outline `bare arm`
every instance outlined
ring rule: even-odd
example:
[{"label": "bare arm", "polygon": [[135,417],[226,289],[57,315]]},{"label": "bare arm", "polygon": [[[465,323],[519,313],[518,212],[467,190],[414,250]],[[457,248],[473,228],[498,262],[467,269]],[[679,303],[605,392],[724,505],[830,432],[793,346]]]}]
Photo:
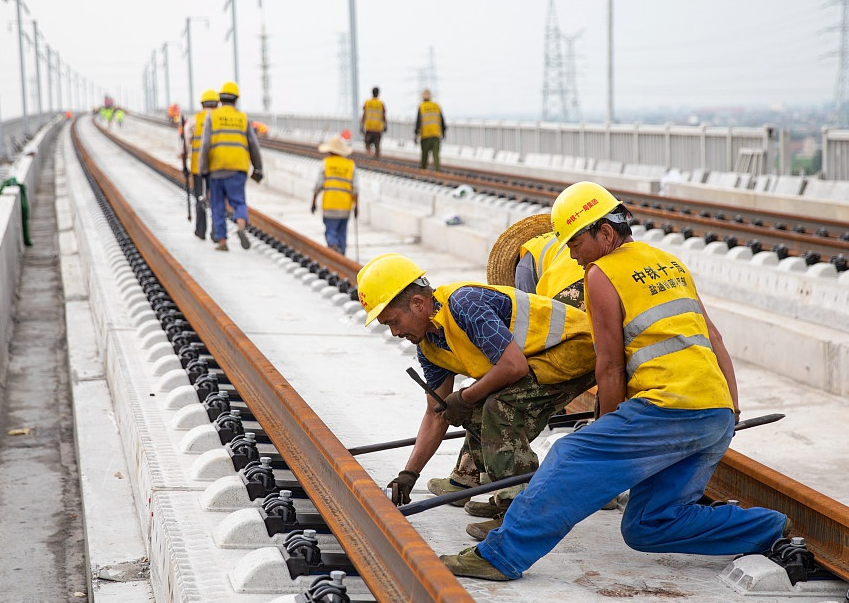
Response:
[{"label": "bare arm", "polygon": [[491,394],[503,388],[516,382],[528,374],[529,368],[527,360],[522,351],[513,340],[507,346],[499,359],[487,373],[463,391],[462,399],[471,404],[481,401]]},{"label": "bare arm", "polygon": [[626,370],[623,329],[624,313],[619,296],[609,279],[601,270],[591,265],[585,276],[585,285],[588,297],[592,299],[592,315],[593,339],[596,351],[596,376],[599,400],[599,417],[615,410],[618,405],[627,398],[626,382]]},{"label": "bare arm", "polygon": [[[438,402],[430,396],[426,395],[427,407],[421,422],[414,447],[404,469],[420,474],[427,463],[432,457],[441,444],[449,425],[434,411]],[[443,399],[453,391],[454,375],[452,374],[436,389],[436,393]]]},{"label": "bare arm", "polygon": [[739,415],[740,412],[738,400],[738,392],[736,378],[731,357],[716,326],[712,322],[700,298],[699,301],[701,310],[707,326],[709,339],[718,363],[720,369],[727,382],[731,397],[733,402],[735,414]]}]

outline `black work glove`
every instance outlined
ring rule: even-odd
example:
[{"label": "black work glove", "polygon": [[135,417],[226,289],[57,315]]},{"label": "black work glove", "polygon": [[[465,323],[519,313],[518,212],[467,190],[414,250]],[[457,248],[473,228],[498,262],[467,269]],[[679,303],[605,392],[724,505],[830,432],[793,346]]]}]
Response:
[{"label": "black work glove", "polygon": [[188,177],[190,173],[189,168],[184,166],[182,169],[182,172],[184,177]]},{"label": "black work glove", "polygon": [[358,218],[358,205],[354,204],[353,207],[353,215],[355,219]]},{"label": "black work glove", "polygon": [[315,203],[313,203],[311,207],[311,213],[314,214],[316,213],[317,209],[317,207]]},{"label": "black work glove", "polygon": [[466,388],[461,389],[448,395],[444,400],[446,408],[441,414],[444,420],[453,426],[461,426],[469,422],[474,409],[474,405],[467,402],[462,399],[461,394]]},{"label": "black work glove", "polygon": [[263,175],[261,170],[255,169],[254,169],[251,175],[251,179],[258,183],[263,179]]},{"label": "black work glove", "polygon": [[[413,471],[406,470],[402,470],[397,477],[388,484],[386,487],[393,490],[392,502],[397,506],[411,503],[410,494],[420,474]],[[395,492],[397,489],[397,499]]]}]

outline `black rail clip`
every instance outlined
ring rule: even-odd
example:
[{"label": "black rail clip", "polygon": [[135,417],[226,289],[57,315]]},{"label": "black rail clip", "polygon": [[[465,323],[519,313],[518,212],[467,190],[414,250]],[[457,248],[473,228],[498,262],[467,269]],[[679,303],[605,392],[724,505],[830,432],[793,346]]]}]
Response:
[{"label": "black rail clip", "polygon": [[239,473],[248,492],[250,500],[254,500],[258,498],[264,498],[270,494],[279,492],[275,481],[270,457],[261,457],[259,461],[249,462]]},{"label": "black rail clip", "polygon": [[231,409],[229,394],[227,391],[215,391],[208,394],[204,400],[203,405],[207,412],[210,422],[215,422],[222,414],[229,413]]},{"label": "black rail clip", "polygon": [[237,409],[232,409],[227,413],[219,415],[215,420],[214,426],[219,436],[221,443],[225,444],[231,441],[236,437],[244,434],[244,428],[241,419],[241,411]]},{"label": "black rail clip", "polygon": [[357,575],[356,569],[344,553],[323,553],[318,546],[316,531],[309,529],[304,530],[296,530],[290,533],[284,542],[286,563],[293,580],[299,576],[322,574],[332,571],[343,571],[350,575]]},{"label": "black rail clip", "polygon": [[768,558],[785,569],[792,585],[800,581],[807,581],[810,575],[816,573],[818,569],[815,563],[814,554],[808,549],[804,538],[798,537],[791,538],[781,538],[775,541],[769,550],[765,553]]},{"label": "black rail clip", "polygon": [[260,457],[254,432],[246,432],[246,433],[231,440],[225,447],[230,457],[236,471],[238,471],[246,467],[248,463],[258,461]]},{"label": "black rail clip", "polygon": [[269,536],[280,533],[288,533],[298,530],[310,530],[315,533],[328,534],[332,533],[322,517],[317,513],[297,513],[295,508],[291,490],[281,490],[277,493],[270,494],[264,498],[261,511]]}]

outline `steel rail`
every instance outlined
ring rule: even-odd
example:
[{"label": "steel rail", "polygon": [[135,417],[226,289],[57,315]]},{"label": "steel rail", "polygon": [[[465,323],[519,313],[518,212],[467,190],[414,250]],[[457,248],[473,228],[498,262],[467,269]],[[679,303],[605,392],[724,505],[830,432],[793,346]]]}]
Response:
[{"label": "steel rail", "polygon": [[[849,580],[849,507],[842,504],[812,489],[729,448],[704,492],[712,500],[738,499],[746,506],[761,506],[778,510],[789,515],[795,524],[793,534],[805,537],[812,551],[827,569],[845,580]],[[137,148],[109,134],[104,128],[100,130],[139,159],[155,165],[165,173],[174,175],[175,182],[180,186],[180,172],[176,168],[154,158]],[[314,249],[317,257],[323,258],[330,254],[338,255],[324,247],[293,232],[293,241],[303,241],[309,245],[303,249]],[[257,212],[257,217],[263,219],[269,234],[290,231],[275,221]],[[587,395],[586,400],[575,400],[569,408],[573,411],[592,409],[592,397]],[[358,270],[360,265],[351,261],[353,269]]]},{"label": "steel rail", "polygon": [[90,173],[109,200],[118,218],[144,259],[223,369],[311,499],[377,600],[388,603],[413,602],[469,603],[473,599],[386,495],[306,402],[251,341],[155,237],[115,186],[97,166],[80,141],[76,121],[72,129],[72,139]]},{"label": "steel rail", "polygon": [[715,500],[738,499],[744,507],[760,506],[780,510],[792,519],[794,526],[791,536],[803,536],[819,564],[844,580],[849,580],[849,507],[730,448],[719,464],[706,489],[706,495]]}]

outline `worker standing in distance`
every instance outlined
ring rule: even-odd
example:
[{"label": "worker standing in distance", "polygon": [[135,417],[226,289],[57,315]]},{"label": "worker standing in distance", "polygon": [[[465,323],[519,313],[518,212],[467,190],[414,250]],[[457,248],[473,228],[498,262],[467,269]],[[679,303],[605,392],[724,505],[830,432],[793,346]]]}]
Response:
[{"label": "worker standing in distance", "polygon": [[371,154],[373,146],[376,159],[380,157],[380,146],[382,135],[387,128],[384,103],[378,99],[379,91],[379,87],[373,87],[372,91],[373,97],[365,102],[363,108],[363,113],[361,117],[360,128],[361,132],[364,136],[364,143],[367,154]]},{"label": "worker standing in distance", "polygon": [[125,111],[119,107],[115,109],[115,119],[118,125],[119,130],[122,129],[123,122],[125,115]]},{"label": "worker standing in distance", "polygon": [[238,228],[237,233],[243,249],[250,249],[250,244],[245,229],[248,217],[245,190],[245,186],[249,170],[253,166],[251,178],[257,182],[262,180],[262,164],[259,146],[255,133],[245,113],[236,109],[235,105],[239,97],[239,86],[233,82],[225,82],[219,92],[220,106],[209,112],[204,121],[199,158],[199,170],[202,176],[208,175],[210,204],[212,219],[212,240],[217,243],[216,250],[228,251],[225,201],[231,205]]},{"label": "worker standing in distance", "polygon": [[[486,472],[492,482],[536,470],[540,461],[529,444],[546,426],[550,417],[595,383],[593,372],[595,360],[586,314],[551,299],[510,288],[463,281],[433,288],[424,276],[425,271],[401,254],[391,253],[375,257],[359,271],[357,281],[359,299],[367,314],[366,325],[376,320],[390,328],[392,335],[417,345],[418,359],[427,382],[448,407],[437,411],[437,401],[429,396],[413,450],[405,466],[390,486],[396,485],[401,499],[394,502],[406,503],[417,479],[442,442],[449,425],[463,425],[480,439],[467,435],[459,458],[472,458],[477,475]],[[481,541],[489,530],[501,525],[502,517],[520,487],[499,490],[497,500],[476,505],[490,506],[489,521],[468,524],[466,533]],[[455,375],[467,375],[477,381],[454,392]]]},{"label": "worker standing in distance", "polygon": [[311,212],[316,214],[318,194],[322,194],[322,211],[327,246],[345,256],[346,249],[348,222],[352,209],[355,220],[358,216],[358,176],[354,161],[348,158],[353,149],[345,144],[341,137],[335,135],[326,143],[319,145],[318,151],[329,154],[320,165],[312,199]]},{"label": "worker standing in distance", "polygon": [[631,490],[622,519],[621,531],[627,546],[642,552],[716,555],[759,553],[790,532],[791,522],[783,513],[763,508],[744,508],[732,505],[712,507],[698,504],[709,480],[730,443],[739,414],[736,381],[731,359],[697,292],[691,272],[673,255],[632,238],[626,208],[602,186],[582,181],[563,190],[552,207],[552,224],[557,238],[585,270],[585,299],[597,355],[596,373],[601,417],[582,429],[556,441],[528,485],[506,512],[502,527],[490,532],[482,544],[440,558],[455,575],[494,580],[514,580],[557,545],[579,523],[620,492]]},{"label": "worker standing in distance", "polygon": [[196,201],[196,222],[195,235],[200,239],[205,239],[207,227],[206,200],[208,185],[199,170],[199,157],[204,126],[207,115],[214,109],[218,107],[219,101],[219,94],[214,89],[206,89],[201,93],[200,102],[202,109],[191,119],[187,121],[183,134],[185,141],[183,148],[190,148],[190,172],[192,176],[192,186]]},{"label": "worker standing in distance", "polygon": [[421,169],[426,169],[428,164],[428,155],[432,153],[435,172],[440,170],[440,140],[445,138],[446,127],[443,114],[439,105],[431,100],[431,93],[429,89],[424,89],[421,95],[422,101],[418,109],[414,134],[416,143],[421,137]]}]

